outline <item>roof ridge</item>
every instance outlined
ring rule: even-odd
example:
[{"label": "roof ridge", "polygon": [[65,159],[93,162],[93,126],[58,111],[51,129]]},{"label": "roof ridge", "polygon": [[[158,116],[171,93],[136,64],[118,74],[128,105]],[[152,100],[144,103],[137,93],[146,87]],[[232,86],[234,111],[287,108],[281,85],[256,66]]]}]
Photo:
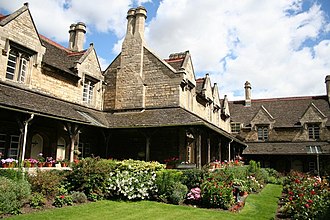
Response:
[{"label": "roof ridge", "polygon": [[[271,101],[282,101],[299,100],[306,100],[306,99],[310,100],[314,98],[326,97],[326,95],[314,95],[310,96],[300,96],[284,97],[271,98],[255,99],[250,100],[254,102]],[[233,100],[235,101],[230,101],[231,103],[236,102],[246,101],[244,100]]]},{"label": "roof ridge", "polygon": [[50,44],[54,46],[59,48],[60,49],[65,51],[66,52],[70,54],[71,53],[73,52],[67,48],[66,48],[58,43],[52,40],[41,34],[39,34],[39,35],[41,39],[46,41]]}]

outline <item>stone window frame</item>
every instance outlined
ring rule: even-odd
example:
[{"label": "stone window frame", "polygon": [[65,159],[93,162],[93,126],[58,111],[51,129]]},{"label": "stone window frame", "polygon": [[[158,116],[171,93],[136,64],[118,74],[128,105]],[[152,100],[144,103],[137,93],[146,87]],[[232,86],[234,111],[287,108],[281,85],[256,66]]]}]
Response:
[{"label": "stone window frame", "polygon": [[26,82],[26,78],[28,73],[29,73],[29,63],[30,59],[28,55],[21,52],[15,49],[11,49],[9,52],[7,62],[6,75],[6,79],[16,81],[23,83]]},{"label": "stone window frame", "polygon": [[7,39],[5,47],[2,54],[7,56],[6,70],[5,79],[22,83],[26,83],[27,79],[28,76],[31,70],[31,59],[32,57],[37,55],[37,52],[34,51],[21,45]]},{"label": "stone window frame", "polygon": [[308,139],[311,140],[319,140],[320,138],[320,133],[321,127],[319,123],[307,123]]},{"label": "stone window frame", "polygon": [[268,141],[269,139],[269,131],[270,129],[269,125],[264,125],[264,124],[262,125],[256,125],[257,135],[257,136],[258,141]]}]

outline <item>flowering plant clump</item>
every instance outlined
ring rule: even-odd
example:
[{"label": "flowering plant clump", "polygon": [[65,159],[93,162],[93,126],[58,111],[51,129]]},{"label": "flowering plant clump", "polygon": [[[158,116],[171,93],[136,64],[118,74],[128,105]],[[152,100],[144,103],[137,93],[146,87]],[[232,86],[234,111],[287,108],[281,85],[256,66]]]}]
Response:
[{"label": "flowering plant clump", "polygon": [[4,164],[10,165],[9,166],[9,168],[13,168],[14,167],[18,164],[18,160],[12,158],[9,158],[5,159],[1,159],[1,163]]},{"label": "flowering plant clump", "polygon": [[160,163],[154,162],[149,163],[144,161],[124,160],[126,161],[121,161],[116,164],[116,168],[110,173],[110,178],[108,179],[108,183],[107,193],[115,197],[118,197],[122,199],[135,200],[148,199],[157,189],[155,182],[156,178],[156,171],[164,167]]},{"label": "flowering plant clump", "polygon": [[73,205],[73,200],[71,195],[58,195],[60,196],[56,196],[54,201],[53,204],[56,207],[61,207],[65,205],[71,205],[69,206]]},{"label": "flowering plant clump", "polygon": [[40,152],[37,157],[38,162],[45,162],[45,158],[44,158],[42,153]]},{"label": "flowering plant clump", "polygon": [[201,189],[199,187],[195,187],[194,189],[193,187],[187,195],[187,201],[190,203],[195,204],[200,202],[201,200]]},{"label": "flowering plant clump", "polygon": [[31,158],[27,159],[24,160],[24,165],[25,167],[29,167],[33,166],[35,166],[33,165],[38,163],[38,160]]},{"label": "flowering plant clump", "polygon": [[56,164],[54,163],[56,163],[56,159],[55,161],[52,157],[46,157],[46,163]]},{"label": "flowering plant clump", "polygon": [[179,158],[177,157],[171,157],[169,158],[164,160],[165,163],[169,165],[174,165],[179,163]]},{"label": "flowering plant clump", "polygon": [[320,177],[315,177],[305,174],[293,171],[285,179],[283,191],[286,195],[281,201],[285,203],[281,208],[281,212],[286,216],[296,219],[317,219],[322,218],[330,204],[330,195],[329,182],[325,179],[322,180]]}]

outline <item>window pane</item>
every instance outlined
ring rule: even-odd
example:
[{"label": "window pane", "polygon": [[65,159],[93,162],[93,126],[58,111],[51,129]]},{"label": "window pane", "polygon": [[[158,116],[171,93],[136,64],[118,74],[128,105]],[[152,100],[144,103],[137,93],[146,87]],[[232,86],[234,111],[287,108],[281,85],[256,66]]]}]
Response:
[{"label": "window pane", "polygon": [[13,80],[14,78],[15,69],[17,56],[16,55],[15,53],[11,52],[10,51],[8,58],[6,74],[6,78],[9,79]]}]

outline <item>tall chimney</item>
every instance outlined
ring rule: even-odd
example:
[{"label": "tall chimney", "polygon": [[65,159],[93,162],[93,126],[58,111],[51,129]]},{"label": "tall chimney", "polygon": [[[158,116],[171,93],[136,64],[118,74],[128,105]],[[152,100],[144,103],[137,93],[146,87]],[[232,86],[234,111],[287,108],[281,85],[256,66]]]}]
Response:
[{"label": "tall chimney", "polygon": [[325,79],[326,87],[326,91],[328,99],[329,104],[330,102],[330,75],[327,75]]},{"label": "tall chimney", "polygon": [[69,49],[72,50],[73,50],[74,46],[75,38],[75,32],[76,34],[75,29],[76,24],[72,24],[70,25],[69,34]]},{"label": "tall chimney", "polygon": [[144,37],[145,21],[147,17],[147,11],[144,7],[140,6],[135,9],[135,22],[134,35],[140,35],[140,36],[143,41]]},{"label": "tall chimney", "polygon": [[85,41],[86,25],[82,22],[78,22],[75,27],[75,40],[73,50],[76,51],[82,51],[83,49],[84,39]]},{"label": "tall chimney", "polygon": [[251,105],[251,86],[250,82],[246,81],[245,84],[245,88],[244,86],[245,90],[245,105],[246,107],[250,107]]},{"label": "tall chimney", "polygon": [[129,35],[133,35],[134,31],[135,23],[135,10],[136,9],[132,8],[128,10],[127,15],[127,33],[125,34]]}]

